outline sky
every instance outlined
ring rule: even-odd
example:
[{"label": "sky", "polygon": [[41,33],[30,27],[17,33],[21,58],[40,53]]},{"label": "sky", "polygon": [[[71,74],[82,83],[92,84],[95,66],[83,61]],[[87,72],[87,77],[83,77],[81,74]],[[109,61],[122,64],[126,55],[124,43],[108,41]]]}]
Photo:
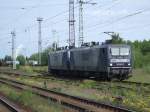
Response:
[{"label": "sky", "polygon": [[[18,55],[21,54],[28,56],[38,51],[38,28],[37,17],[43,17],[42,26],[42,44],[43,50],[50,45],[55,41],[59,41],[59,46],[67,45],[68,35],[68,18],[69,14],[68,10],[69,6],[69,0],[57,0],[53,1],[49,0],[0,0],[0,49],[1,47],[0,54],[0,58],[2,58],[6,55],[11,55],[11,31],[15,30],[16,34],[16,52]],[[94,41],[103,42],[111,37],[103,33],[109,31],[119,33],[122,38],[126,40],[132,40],[130,41],[139,40],[150,39],[150,0],[91,0],[91,2],[96,3],[96,5],[84,4],[83,9],[84,9],[83,13],[84,21],[84,41],[87,42]],[[78,22],[79,9],[78,5],[77,0],[75,0],[75,17],[76,23],[75,21],[76,39],[76,46],[78,43]]]}]

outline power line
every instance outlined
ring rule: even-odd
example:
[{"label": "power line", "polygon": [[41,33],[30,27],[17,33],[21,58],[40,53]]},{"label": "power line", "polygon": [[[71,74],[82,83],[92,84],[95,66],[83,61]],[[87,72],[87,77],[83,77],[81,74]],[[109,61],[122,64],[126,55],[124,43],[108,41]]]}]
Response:
[{"label": "power line", "polygon": [[[119,18],[115,20],[113,22],[112,21],[111,24],[116,23],[122,20],[135,16],[143,13],[150,10],[150,9],[146,9],[142,10],[138,10],[135,12],[127,15]],[[92,26],[90,26],[86,29],[97,28],[97,26],[102,25],[100,24],[104,24],[103,26],[104,27],[100,27],[102,28],[109,25],[110,23],[111,22],[110,21],[106,21],[109,22],[109,23],[106,23],[107,24],[103,23],[99,23]]]},{"label": "power line", "polygon": [[143,28],[143,27],[146,28],[150,26],[150,24],[142,24],[144,25],[134,26],[126,28],[118,29],[119,31],[122,30],[124,31],[122,32],[126,32],[130,30],[134,30],[140,28],[144,29]]},{"label": "power line", "polygon": [[[28,6],[18,7],[18,9],[25,10],[26,10],[23,14],[19,15],[20,16],[12,20],[12,22],[15,21],[19,21],[25,14],[34,9],[40,7],[48,6],[53,5],[66,5],[64,4],[49,4],[41,5],[39,2],[39,4],[32,6]],[[29,8],[24,8],[26,7],[31,7]],[[8,6],[7,8],[9,8]],[[5,26],[7,26],[6,24]],[[9,24],[9,23],[8,22],[8,24]]]},{"label": "power line", "polygon": [[[113,3],[115,4],[113,4],[109,7],[104,10],[109,10],[121,2],[120,0],[114,0]],[[118,2],[117,3],[117,1],[118,1]],[[119,1],[120,1],[120,2],[119,3]]]},{"label": "power line", "polygon": [[[51,17],[45,20],[47,20],[47,21],[55,18],[63,14],[68,12],[68,10],[66,11],[62,11],[61,13],[57,14],[56,15]],[[118,18],[121,20],[117,20],[115,21],[120,21],[127,18],[138,14],[142,12],[138,12],[132,15],[129,15],[125,17],[121,18]],[[114,20],[113,23],[115,23]],[[116,1],[118,0],[114,0]],[[59,24],[59,21],[58,22]],[[61,22],[61,21],[60,20],[60,22]],[[109,22],[109,24],[110,24],[110,23]],[[97,26],[97,25],[96,24],[96,26]],[[106,26],[106,25],[105,24],[105,26]],[[90,28],[90,27],[89,26],[89,28]]]},{"label": "power line", "polygon": [[[48,18],[43,21],[44,22],[54,19],[59,16],[60,16],[69,12],[69,10],[64,10],[66,11],[62,11],[53,16],[52,16]],[[33,24],[29,26],[28,27],[28,28],[32,28],[36,26],[38,24]],[[24,31],[26,28],[23,28]],[[74,7],[77,8],[79,6]],[[57,23],[58,23],[58,22],[57,21]]]},{"label": "power line", "polygon": [[51,6],[55,6],[53,5],[57,6],[55,5],[59,6],[68,5],[64,3],[48,3],[50,4],[45,4],[31,5],[17,6],[0,6],[1,9],[22,9],[35,8],[42,7]]},{"label": "power line", "polygon": [[[44,20],[43,22],[45,22],[49,20],[51,20],[57,17],[67,13],[70,11],[68,10],[64,10],[66,11],[62,11],[53,16],[50,17]],[[39,4],[37,5],[36,5],[32,7],[18,17],[13,20],[14,21],[18,20],[25,14],[35,8],[41,5]],[[29,26],[28,27],[28,28],[32,28],[36,26],[38,24],[33,24]],[[75,9],[79,7],[79,5],[77,5],[76,7],[75,5]],[[89,2],[93,0],[88,0],[90,1],[86,1]],[[117,1],[119,0],[115,0],[113,2]],[[23,28],[24,31],[26,28]],[[58,21],[57,23],[59,23]],[[61,22],[61,21],[60,20],[60,22]],[[7,25],[6,24],[6,26],[7,26]]]}]

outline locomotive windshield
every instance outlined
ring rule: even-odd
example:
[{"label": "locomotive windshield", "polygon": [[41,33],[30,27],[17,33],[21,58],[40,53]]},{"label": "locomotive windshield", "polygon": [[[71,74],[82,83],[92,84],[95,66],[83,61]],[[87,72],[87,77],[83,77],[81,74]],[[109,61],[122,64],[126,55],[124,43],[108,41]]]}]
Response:
[{"label": "locomotive windshield", "polygon": [[129,55],[130,53],[130,52],[129,48],[120,48],[120,55]]},{"label": "locomotive windshield", "polygon": [[113,56],[124,55],[129,55],[130,53],[130,52],[129,48],[124,48],[122,47],[118,48],[120,47],[116,48],[118,47],[114,48],[116,47],[112,48],[111,47],[110,52]]},{"label": "locomotive windshield", "polygon": [[115,56],[115,55],[119,55],[119,48],[111,48],[111,51],[110,49],[111,54]]}]

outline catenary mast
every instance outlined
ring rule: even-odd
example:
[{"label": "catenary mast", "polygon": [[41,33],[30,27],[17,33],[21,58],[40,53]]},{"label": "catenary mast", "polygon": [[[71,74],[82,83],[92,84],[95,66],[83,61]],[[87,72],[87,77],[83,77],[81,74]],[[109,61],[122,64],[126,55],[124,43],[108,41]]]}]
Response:
[{"label": "catenary mast", "polygon": [[75,47],[75,25],[74,12],[74,0],[69,0],[69,46]]},{"label": "catenary mast", "polygon": [[41,33],[42,35],[41,28],[41,23],[43,20],[43,18],[39,18],[41,17],[37,18],[37,20],[39,25],[38,28],[39,26],[38,31],[39,29],[38,34],[38,64],[41,65],[41,60],[42,46],[42,42]]}]

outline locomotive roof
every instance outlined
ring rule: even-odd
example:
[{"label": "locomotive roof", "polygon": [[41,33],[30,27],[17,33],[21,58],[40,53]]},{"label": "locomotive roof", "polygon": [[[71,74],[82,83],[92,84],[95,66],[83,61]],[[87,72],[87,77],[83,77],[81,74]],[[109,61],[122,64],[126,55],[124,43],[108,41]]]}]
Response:
[{"label": "locomotive roof", "polygon": [[90,49],[94,48],[92,49],[97,48],[103,48],[116,47],[131,47],[129,45],[125,44],[105,44],[101,45],[93,46],[89,47],[91,46],[87,47],[83,47],[70,49],[61,50],[52,52],[50,52],[50,54],[61,53],[69,51],[73,51],[80,50]]}]

